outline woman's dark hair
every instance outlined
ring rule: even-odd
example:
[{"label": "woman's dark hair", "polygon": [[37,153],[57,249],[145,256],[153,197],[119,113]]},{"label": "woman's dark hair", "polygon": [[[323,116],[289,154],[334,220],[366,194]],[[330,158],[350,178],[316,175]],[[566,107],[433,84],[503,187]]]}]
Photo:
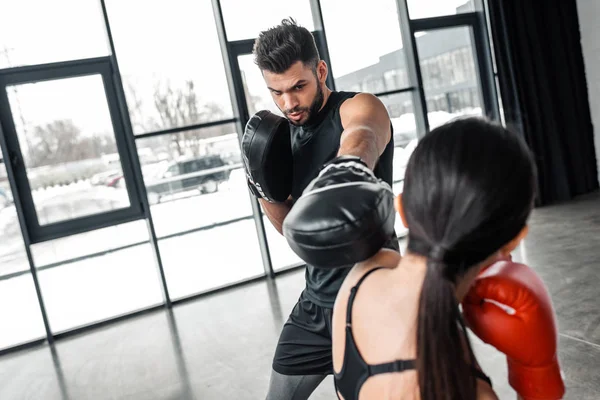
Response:
[{"label": "woman's dark hair", "polygon": [[315,72],[316,67],[320,58],[314,38],[308,29],[300,26],[292,19],[283,19],[281,24],[266,31],[261,32],[254,45],[255,62],[261,70],[279,74],[285,72],[295,63],[300,61],[306,66],[311,66]]},{"label": "woman's dark hair", "polygon": [[[417,333],[417,366],[422,400],[474,400],[476,396],[476,383],[473,368],[474,357],[459,312],[454,285],[471,268],[479,264],[517,236],[524,227],[533,207],[535,195],[536,170],[529,149],[521,139],[501,126],[481,118],[466,118],[453,121],[435,129],[422,139],[411,156],[406,171],[402,198],[403,208],[409,229],[407,250],[427,257],[427,269],[420,296]],[[465,357],[463,339],[467,344],[470,357]]]}]

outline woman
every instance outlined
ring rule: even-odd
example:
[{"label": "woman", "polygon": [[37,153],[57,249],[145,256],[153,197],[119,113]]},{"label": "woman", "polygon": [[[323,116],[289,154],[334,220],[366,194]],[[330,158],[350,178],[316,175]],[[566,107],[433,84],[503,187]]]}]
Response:
[{"label": "woman", "polygon": [[345,400],[364,399],[420,399],[424,400],[455,399],[497,399],[489,380],[481,371],[474,357],[458,307],[481,269],[510,254],[527,233],[527,220],[533,207],[535,192],[535,167],[526,145],[517,137],[500,126],[478,118],[457,120],[437,128],[420,141],[407,165],[403,195],[396,199],[396,207],[408,232],[407,255],[403,257],[390,250],[382,250],[374,257],[355,266],[346,279],[337,297],[333,317],[333,357],[336,387],[339,397]]}]

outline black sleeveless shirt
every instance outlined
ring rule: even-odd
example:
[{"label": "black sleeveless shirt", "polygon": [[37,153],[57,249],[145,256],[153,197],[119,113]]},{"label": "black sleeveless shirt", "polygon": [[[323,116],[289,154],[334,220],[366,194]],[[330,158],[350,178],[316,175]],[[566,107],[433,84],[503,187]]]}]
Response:
[{"label": "black sleeveless shirt", "polygon": [[[317,115],[310,121],[310,125],[298,126],[290,124],[293,159],[293,173],[292,196],[293,200],[298,199],[306,187],[318,174],[325,163],[336,157],[339,150],[341,135],[344,129],[341,122],[340,107],[344,101],[355,96],[357,92],[340,92],[332,91],[325,105]],[[323,269],[308,265],[305,274],[306,282],[305,296],[314,303],[323,307],[332,308],[339,289],[348,272],[353,265],[335,269]],[[374,169],[374,174],[392,186],[393,172],[393,156],[394,148],[392,131],[392,136]]]}]

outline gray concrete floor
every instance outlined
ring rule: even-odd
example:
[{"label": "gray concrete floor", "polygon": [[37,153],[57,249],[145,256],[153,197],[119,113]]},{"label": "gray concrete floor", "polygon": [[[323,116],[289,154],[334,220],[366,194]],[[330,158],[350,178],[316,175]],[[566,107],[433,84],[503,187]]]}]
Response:
[{"label": "gray concrete floor", "polygon": [[[263,399],[267,388],[272,356],[280,329],[303,287],[303,271],[299,270],[278,277],[275,282],[262,281],[176,306],[171,312],[161,310],[58,341],[54,348],[43,346],[0,357],[0,399],[246,399]],[[568,203],[536,210],[532,219],[531,232],[525,243],[515,254],[517,260],[525,261],[539,273],[549,287],[557,314],[560,332],[559,355],[567,386],[566,399],[600,399],[600,194],[596,193]],[[492,348],[474,339],[477,356],[483,368],[493,379],[495,388],[501,399],[516,397],[506,382],[507,373],[504,356]],[[311,398],[319,400],[334,399],[332,381],[329,377]]]}]

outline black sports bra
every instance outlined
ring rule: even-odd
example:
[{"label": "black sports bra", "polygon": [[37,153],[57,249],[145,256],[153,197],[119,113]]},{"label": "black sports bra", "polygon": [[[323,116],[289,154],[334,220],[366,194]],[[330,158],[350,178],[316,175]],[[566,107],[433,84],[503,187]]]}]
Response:
[{"label": "black sports bra", "polygon": [[[358,288],[368,275],[377,270],[384,267],[379,267],[371,270],[364,275],[351,290],[347,306],[346,325],[346,333],[344,359],[340,373],[334,373],[334,381],[336,390],[343,396],[344,400],[358,400],[359,394],[362,386],[369,377],[379,374],[397,372],[401,372],[416,368],[416,360],[396,360],[391,362],[373,365],[370,365],[365,362],[356,345],[352,332],[351,317],[353,304]],[[478,369],[473,368],[473,373],[479,378],[492,385],[490,378]]]}]

